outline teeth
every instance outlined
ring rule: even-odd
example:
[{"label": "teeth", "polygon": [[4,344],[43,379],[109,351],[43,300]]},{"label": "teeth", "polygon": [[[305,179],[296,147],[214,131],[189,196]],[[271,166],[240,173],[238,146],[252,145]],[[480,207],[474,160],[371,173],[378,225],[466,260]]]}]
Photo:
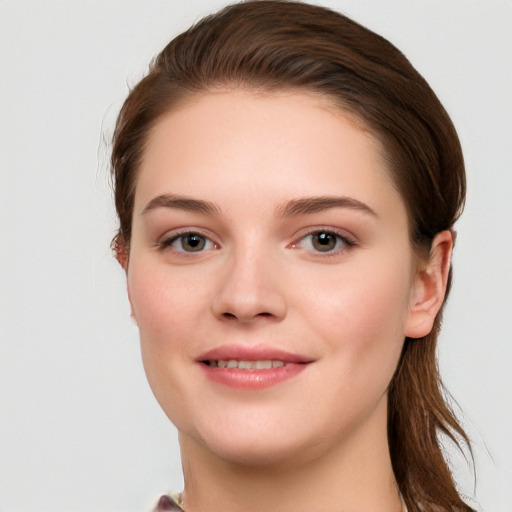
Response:
[{"label": "teeth", "polygon": [[217,361],[209,361],[207,362],[209,366],[213,367],[248,370],[255,369],[261,370],[264,369],[278,368],[286,365],[283,361],[275,360],[248,361],[242,360],[219,360]]},{"label": "teeth", "polygon": [[255,368],[258,369],[267,369],[272,368],[272,361],[268,360],[264,360],[266,361],[256,361],[255,364]]}]

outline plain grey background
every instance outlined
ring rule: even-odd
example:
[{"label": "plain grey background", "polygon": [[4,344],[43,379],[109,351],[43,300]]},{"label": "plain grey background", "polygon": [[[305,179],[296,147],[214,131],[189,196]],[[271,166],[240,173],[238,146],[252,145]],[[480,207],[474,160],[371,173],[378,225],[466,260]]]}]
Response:
[{"label": "plain grey background", "polygon": [[[216,0],[16,1],[0,1],[0,244],[0,512],[51,511],[139,512],[149,510],[159,491],[179,490],[182,484],[176,433],[151,396],[140,361],[137,331],[129,316],[124,277],[108,247],[116,225],[108,182],[108,143],[115,117],[129,88],[142,77],[152,56],[188,24],[226,3]],[[474,441],[477,470],[476,494],[485,512],[511,512],[512,454],[512,208],[510,198],[512,187],[512,1],[504,0],[325,0],[322,4],[337,8],[388,38],[405,53],[433,87],[456,123],[465,153],[469,188],[466,212],[457,227],[458,237],[454,258],[455,278],[440,344],[440,365],[447,385],[464,412],[463,421]],[[453,465],[462,491],[473,493],[472,475],[462,458],[453,453]]]}]

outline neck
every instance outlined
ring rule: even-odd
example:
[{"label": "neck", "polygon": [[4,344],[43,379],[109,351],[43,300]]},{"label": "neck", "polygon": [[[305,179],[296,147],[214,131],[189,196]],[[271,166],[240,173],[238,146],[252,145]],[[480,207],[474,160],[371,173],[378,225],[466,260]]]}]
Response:
[{"label": "neck", "polygon": [[[320,450],[314,455],[301,453],[300,457],[266,464],[253,465],[234,463],[222,459],[189,436],[180,433],[180,441],[185,482],[184,505],[187,512],[254,512],[264,510],[276,512],[287,512],[309,510],[328,510],[334,512],[376,512],[400,512],[402,505],[392,469],[385,425],[382,427],[382,416],[379,421],[370,422],[347,439],[324,451]],[[386,419],[385,409],[382,415]]]}]

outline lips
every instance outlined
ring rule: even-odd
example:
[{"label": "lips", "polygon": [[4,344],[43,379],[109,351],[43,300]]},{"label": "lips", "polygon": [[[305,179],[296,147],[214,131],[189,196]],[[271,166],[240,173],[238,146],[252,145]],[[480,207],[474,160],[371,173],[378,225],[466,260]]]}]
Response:
[{"label": "lips", "polygon": [[253,346],[241,345],[224,345],[203,353],[197,360],[202,370],[210,380],[233,388],[246,389],[261,389],[273,386],[296,376],[314,361],[306,356],[262,345]]},{"label": "lips", "polygon": [[304,364],[312,362],[312,359],[302,355],[267,346],[261,345],[250,346],[246,345],[233,344],[231,345],[224,345],[208,351],[201,355],[197,360],[202,362],[211,361],[229,361],[233,360],[238,361],[282,361],[283,363]]}]

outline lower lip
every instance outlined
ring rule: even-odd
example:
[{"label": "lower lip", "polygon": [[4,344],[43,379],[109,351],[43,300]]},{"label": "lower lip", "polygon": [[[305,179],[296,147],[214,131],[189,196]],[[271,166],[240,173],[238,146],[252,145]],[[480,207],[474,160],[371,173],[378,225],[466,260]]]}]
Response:
[{"label": "lower lip", "polygon": [[250,389],[255,390],[268,388],[290,379],[296,376],[303,371],[309,364],[301,364],[289,363],[284,366],[280,367],[262,370],[223,368],[209,366],[203,363],[199,363],[203,371],[210,380],[232,388],[241,389]]}]

